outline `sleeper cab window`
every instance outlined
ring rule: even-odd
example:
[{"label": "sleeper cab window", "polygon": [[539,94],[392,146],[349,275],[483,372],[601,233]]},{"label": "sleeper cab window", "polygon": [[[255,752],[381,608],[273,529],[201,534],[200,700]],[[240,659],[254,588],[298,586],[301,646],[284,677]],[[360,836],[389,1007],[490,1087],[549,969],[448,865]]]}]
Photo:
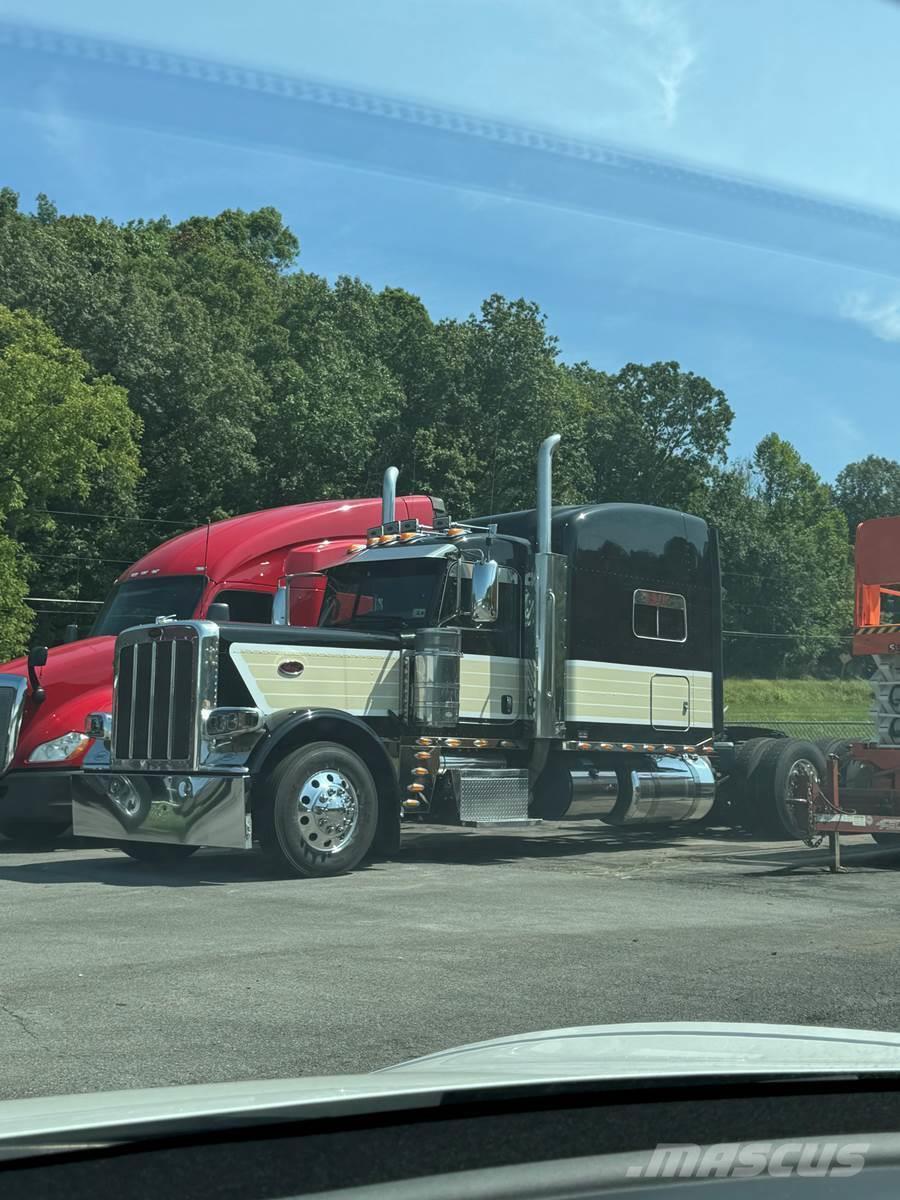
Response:
[{"label": "sleeper cab window", "polygon": [[675,642],[684,642],[687,636],[686,607],[685,599],[681,595],[645,589],[636,589],[633,596],[633,631],[636,637]]}]

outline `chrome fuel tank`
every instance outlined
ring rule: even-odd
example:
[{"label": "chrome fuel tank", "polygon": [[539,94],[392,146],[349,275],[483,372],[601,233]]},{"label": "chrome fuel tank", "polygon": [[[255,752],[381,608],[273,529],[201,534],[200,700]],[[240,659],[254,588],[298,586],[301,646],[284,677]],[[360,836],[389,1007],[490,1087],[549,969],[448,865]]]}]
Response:
[{"label": "chrome fuel tank", "polygon": [[700,820],[708,814],[715,802],[716,780],[711,765],[705,757],[695,755],[683,758],[660,756],[644,762],[635,769],[620,768],[618,775],[619,793],[615,806],[607,819],[611,825],[628,825],[642,823],[669,823]]}]

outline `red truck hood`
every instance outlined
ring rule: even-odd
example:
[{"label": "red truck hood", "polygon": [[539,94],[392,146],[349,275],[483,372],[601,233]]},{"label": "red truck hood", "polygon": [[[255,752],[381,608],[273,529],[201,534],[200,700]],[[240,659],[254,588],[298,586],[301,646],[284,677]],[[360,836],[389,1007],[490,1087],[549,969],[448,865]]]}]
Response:
[{"label": "red truck hood", "polygon": [[[87,713],[95,711],[110,711],[112,699],[112,688],[114,637],[107,636],[87,639],[49,649],[47,665],[38,672],[47,697],[42,704],[35,706],[28,698],[17,750],[11,767],[22,766],[35,746],[74,730],[83,731]],[[0,673],[27,675],[27,661],[23,656],[0,666]]]}]

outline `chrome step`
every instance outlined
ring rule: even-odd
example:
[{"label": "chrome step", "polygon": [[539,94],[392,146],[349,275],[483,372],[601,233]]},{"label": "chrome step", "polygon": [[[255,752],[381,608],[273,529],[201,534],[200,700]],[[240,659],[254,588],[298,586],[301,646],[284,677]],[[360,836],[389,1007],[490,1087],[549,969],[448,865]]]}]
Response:
[{"label": "chrome step", "polygon": [[529,792],[529,776],[527,770],[505,769],[489,769],[469,767],[451,771],[458,803],[461,823],[474,825],[520,823],[528,822]]}]

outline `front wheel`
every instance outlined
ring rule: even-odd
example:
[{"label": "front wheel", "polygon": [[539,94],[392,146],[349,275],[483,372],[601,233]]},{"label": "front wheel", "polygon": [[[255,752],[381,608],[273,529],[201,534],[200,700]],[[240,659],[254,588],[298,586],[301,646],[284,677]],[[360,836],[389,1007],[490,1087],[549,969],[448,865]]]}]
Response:
[{"label": "front wheel", "polygon": [[318,877],[339,875],[355,868],[372,847],[378,824],[378,797],[374,778],[362,758],[344,744],[316,741],[291,752],[275,766],[265,786],[264,798],[255,815],[260,840],[265,851],[296,877]]},{"label": "front wheel", "polygon": [[52,848],[55,843],[64,835],[70,831],[71,826],[62,826],[42,823],[37,821],[11,819],[0,823],[0,835],[21,844],[23,849],[30,850],[35,850]]}]

